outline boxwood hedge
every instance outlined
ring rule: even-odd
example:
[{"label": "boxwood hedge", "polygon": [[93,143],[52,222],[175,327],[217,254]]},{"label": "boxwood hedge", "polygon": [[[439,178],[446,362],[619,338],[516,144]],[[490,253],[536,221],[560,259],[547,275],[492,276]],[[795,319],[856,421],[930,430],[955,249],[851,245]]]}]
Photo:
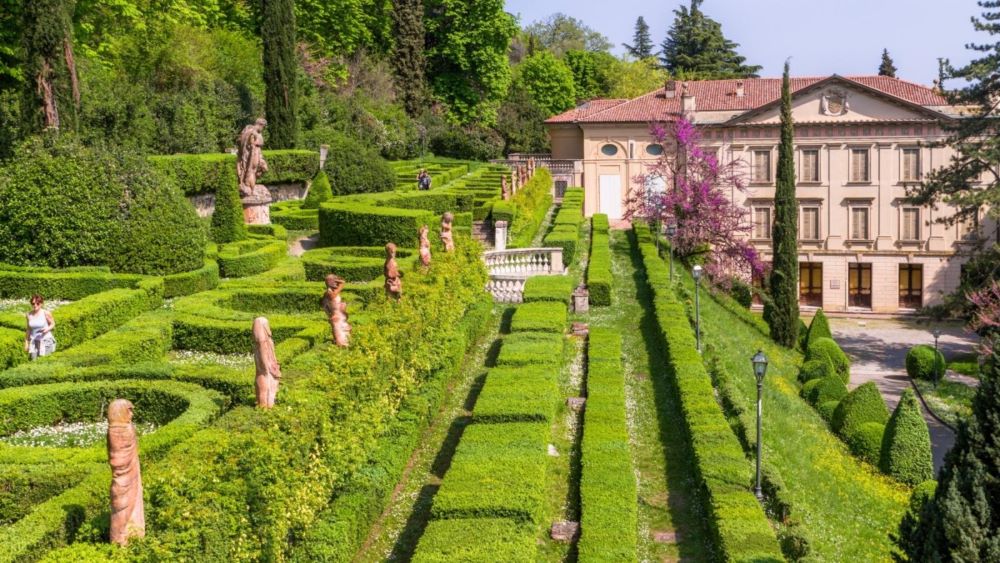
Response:
[{"label": "boxwood hedge", "polygon": [[905,389],[901,398],[886,427],[883,440],[880,445],[879,467],[887,474],[909,485],[915,486],[934,477],[933,461],[929,431],[916,396],[911,389]]},{"label": "boxwood hedge", "polygon": [[511,325],[511,332],[549,332],[562,334],[565,330],[567,321],[567,308],[562,303],[554,302],[536,302],[534,303],[526,303],[518,306],[512,318]]},{"label": "boxwood hedge", "polygon": [[509,248],[525,248],[531,245],[552,204],[552,179],[550,171],[545,168],[538,168],[531,180],[515,194],[511,201],[516,209],[509,230]]},{"label": "boxwood hedge", "polygon": [[559,402],[559,390],[557,384],[557,370],[551,367],[537,367],[530,366],[521,368],[495,368],[489,371],[485,384],[476,402],[473,417],[474,423],[541,422],[551,423],[555,415]]},{"label": "boxwood hedge", "polygon": [[907,374],[912,378],[933,381],[944,375],[946,363],[943,354],[930,345],[918,345],[913,347],[909,350],[905,359],[905,363]]},{"label": "boxwood hedge", "polygon": [[849,382],[850,372],[850,360],[833,338],[821,337],[812,341],[807,350],[806,361],[812,360],[827,361],[832,365],[836,373],[840,375],[845,383]]},{"label": "boxwood hedge", "polygon": [[856,433],[862,424],[872,422],[884,425],[888,422],[889,414],[885,403],[874,382],[867,382],[849,392],[837,408],[832,419],[832,426],[834,430],[846,439]]},{"label": "boxwood hedge", "polygon": [[550,301],[559,302],[568,305],[570,301],[573,290],[573,278],[563,275],[556,275],[554,276],[531,276],[525,283],[523,294],[523,301],[526,303]]},{"label": "boxwood hedge", "polygon": [[[334,273],[348,281],[357,281],[366,282],[382,277],[386,253],[384,247],[345,247],[340,246],[313,249],[305,252],[301,257],[307,281],[322,281],[329,273]],[[397,249],[397,258],[400,265],[401,273],[405,278],[405,272],[411,269],[416,262],[417,254],[411,249]]]},{"label": "boxwood hedge", "polygon": [[251,276],[267,271],[279,263],[287,254],[288,248],[286,242],[282,240],[266,239],[249,239],[242,241],[226,244],[221,247],[217,258],[221,276],[227,278],[238,278]]},{"label": "boxwood hedge", "polygon": [[419,246],[419,228],[425,224],[432,226],[440,222],[438,217],[431,211],[416,209],[403,209],[376,206],[365,203],[344,203],[336,201],[321,204],[319,212],[320,246],[383,246],[392,241],[399,247],[415,248]]},{"label": "boxwood hedge", "polygon": [[595,214],[592,218],[591,248],[587,272],[587,284],[589,291],[589,301],[591,306],[611,306],[611,285],[612,281],[611,264],[610,239],[608,233],[608,220],[605,214]]},{"label": "boxwood hedge", "polygon": [[501,349],[496,361],[497,367],[522,367],[527,365],[538,364],[555,365],[561,362],[561,353],[564,341],[564,337],[560,334],[526,332],[512,334],[504,338]]},{"label": "boxwood hedge", "polygon": [[421,537],[412,561],[416,563],[451,563],[459,561],[501,561],[515,563],[529,563],[535,561],[537,550],[532,529],[524,530],[511,519],[503,518],[484,518],[453,520],[439,520],[430,522]]}]

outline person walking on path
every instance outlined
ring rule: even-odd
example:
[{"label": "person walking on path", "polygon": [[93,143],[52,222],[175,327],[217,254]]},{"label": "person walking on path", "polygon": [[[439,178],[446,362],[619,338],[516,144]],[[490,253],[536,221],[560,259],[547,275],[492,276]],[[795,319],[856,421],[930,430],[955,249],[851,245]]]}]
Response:
[{"label": "person walking on path", "polygon": [[44,299],[36,293],[31,299],[32,310],[26,315],[27,319],[25,342],[25,349],[31,360],[52,354],[55,350],[56,346],[55,336],[51,333],[55,327],[55,322],[51,312],[43,309]]}]

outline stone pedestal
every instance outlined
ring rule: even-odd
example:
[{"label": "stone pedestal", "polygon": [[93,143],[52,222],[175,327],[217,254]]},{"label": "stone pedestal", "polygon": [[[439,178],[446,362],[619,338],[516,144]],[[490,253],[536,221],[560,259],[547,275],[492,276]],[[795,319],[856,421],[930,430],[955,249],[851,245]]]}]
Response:
[{"label": "stone pedestal", "polygon": [[499,251],[506,250],[507,235],[508,229],[508,221],[496,221],[494,224],[494,250]]},{"label": "stone pedestal", "polygon": [[589,291],[582,283],[572,294],[573,311],[577,313],[587,312],[589,309]]},{"label": "stone pedestal", "polygon": [[270,224],[270,205],[272,198],[269,190],[264,185],[256,185],[252,193],[241,199],[243,207],[245,223],[251,225],[263,225]]}]

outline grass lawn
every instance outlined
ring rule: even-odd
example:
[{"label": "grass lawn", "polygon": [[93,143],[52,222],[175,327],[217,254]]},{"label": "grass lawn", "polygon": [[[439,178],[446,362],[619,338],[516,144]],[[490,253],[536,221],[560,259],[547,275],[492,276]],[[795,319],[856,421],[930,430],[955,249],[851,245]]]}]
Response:
[{"label": "grass lawn", "polygon": [[968,354],[962,354],[948,359],[947,368],[951,370],[966,376],[979,378],[979,359],[977,354],[973,353]]},{"label": "grass lawn", "polygon": [[[833,435],[816,411],[798,396],[797,372],[802,360],[800,353],[780,347],[726,310],[702,292],[701,307],[703,342],[711,344],[717,356],[735,380],[735,387],[746,403],[752,405],[756,400],[756,384],[752,374],[750,357],[761,348],[770,361],[764,388],[764,458],[781,477],[792,506],[792,517],[801,522],[801,534],[809,540],[812,559],[823,561],[890,561],[893,546],[888,534],[895,531],[907,504],[909,489],[878,473],[875,469],[851,456],[843,442]],[[682,280],[693,294],[693,281],[686,273]]]},{"label": "grass lawn", "polygon": [[966,384],[944,380],[936,386],[931,382],[918,379],[913,379],[921,394],[934,414],[943,419],[953,427],[957,426],[958,420],[971,414],[971,402],[976,390]]}]

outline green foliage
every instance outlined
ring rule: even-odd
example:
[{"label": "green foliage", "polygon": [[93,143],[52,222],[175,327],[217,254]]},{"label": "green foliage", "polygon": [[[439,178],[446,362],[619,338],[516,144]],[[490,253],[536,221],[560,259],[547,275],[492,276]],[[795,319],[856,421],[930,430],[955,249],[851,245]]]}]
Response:
[{"label": "green foliage", "polygon": [[504,143],[502,154],[521,153],[533,153],[548,152],[550,148],[550,140],[543,121],[549,116],[543,109],[536,105],[529,92],[521,83],[514,81],[508,94],[499,108],[496,129],[503,139]]},{"label": "green foliage", "polygon": [[325,168],[334,195],[389,191],[395,186],[394,175],[388,164],[376,151],[345,135],[335,135],[326,141],[330,145]]},{"label": "green foliage", "polygon": [[568,276],[555,275],[557,276],[535,276],[529,277],[525,284],[523,295],[523,299],[525,303],[552,301],[564,303],[568,306],[573,290],[573,279]]},{"label": "green foliage", "polygon": [[523,304],[517,307],[511,322],[511,331],[515,333],[520,332],[551,332],[561,334],[565,331],[567,320],[567,307],[557,302],[535,302]]},{"label": "green foliage", "polygon": [[912,389],[905,389],[899,403],[889,420],[881,446],[881,452],[879,466],[882,471],[907,484],[914,486],[933,478],[933,461],[928,427],[923,417],[920,406]]},{"label": "green foliage", "polygon": [[[323,281],[328,274],[334,273],[348,281],[368,282],[382,277],[386,253],[384,247],[344,247],[338,246],[308,250],[302,256],[302,261],[305,272],[306,279],[310,281]],[[417,253],[408,249],[397,249],[397,259],[400,265],[401,273],[405,278],[406,273],[416,263]]]},{"label": "green foliage", "polygon": [[850,441],[850,436],[856,435],[864,423],[876,423],[884,425],[888,422],[889,414],[885,403],[874,382],[868,382],[849,392],[835,411],[831,424],[833,430]]},{"label": "green foliage", "polygon": [[577,101],[586,101],[596,98],[608,98],[617,79],[616,73],[620,62],[610,53],[575,50],[565,53],[563,60],[570,69],[572,73],[574,84],[574,93]]},{"label": "green foliage", "polygon": [[926,345],[918,345],[911,348],[906,355],[905,363],[907,374],[912,378],[933,381],[940,379],[944,375],[946,363],[943,354],[932,346]]},{"label": "green foliage", "polygon": [[673,75],[691,79],[711,79],[752,77],[761,71],[761,67],[756,65],[747,65],[745,57],[739,55],[735,50],[740,46],[724,37],[719,23],[703,13],[700,9],[703,0],[691,0],[690,7],[682,6],[674,10],[675,19],[663,43],[660,59],[667,70]]},{"label": "green foliage", "polygon": [[730,291],[731,295],[735,301],[748,310],[753,305],[753,297],[752,288],[747,284],[739,280],[733,280]]},{"label": "green foliage", "polygon": [[538,332],[513,333],[505,338],[496,362],[496,367],[519,367],[543,364],[547,365],[558,364],[561,360],[561,354],[564,338],[561,334]]},{"label": "green foliage", "polygon": [[861,459],[873,465],[878,465],[886,428],[885,424],[874,422],[867,422],[862,424],[844,437],[852,453]]},{"label": "green foliage", "polygon": [[803,383],[833,375],[837,375],[831,363],[824,360],[810,360],[803,363],[799,373],[799,380]]},{"label": "green foliage", "polygon": [[636,19],[633,41],[633,45],[623,44],[627,52],[633,57],[639,60],[649,59],[654,56],[654,45],[649,32],[649,27],[642,15]]},{"label": "green foliage", "polygon": [[296,26],[293,0],[261,0],[261,11],[260,35],[262,39],[265,89],[265,115],[268,120],[268,134],[267,141],[270,147],[281,149],[290,149],[296,146],[299,134],[297,111],[298,101],[296,46]]},{"label": "green foliage", "polygon": [[885,76],[893,78],[896,78],[897,69],[887,49],[883,49],[880,65],[878,71],[878,76]]},{"label": "green foliage", "polygon": [[557,56],[561,56],[569,51],[580,50],[595,52],[602,52],[609,51],[613,45],[605,36],[589,27],[581,21],[563,13],[555,13],[543,21],[537,21],[526,27],[525,32],[529,37],[533,38],[541,49],[552,53]]},{"label": "green foliage", "polygon": [[505,11],[502,0],[425,0],[424,7],[426,73],[430,78],[435,96],[447,105],[452,116],[462,123],[478,122],[489,126],[495,122],[497,110],[510,85],[511,73],[506,54],[517,28],[514,18]]},{"label": "green foliage", "polygon": [[206,236],[194,210],[173,183],[165,181],[142,159],[67,143],[45,146],[39,141],[22,146],[15,158],[7,163],[0,175],[0,241],[0,261],[14,264],[59,267],[82,265],[105,265],[116,271],[158,275],[194,270],[202,266]]},{"label": "green foliage", "polygon": [[[798,205],[795,192],[794,133],[791,104],[789,64],[786,60],[782,85],[781,108],[781,143],[779,147],[774,204],[775,215],[772,230],[773,265],[769,283],[771,301],[765,315],[772,339],[785,347],[792,348],[799,342],[797,333],[799,320],[798,295],[799,291],[798,274],[798,244],[797,239]],[[698,2],[692,2],[692,12],[696,12]]]},{"label": "green foliage", "polygon": [[840,403],[840,400],[832,400],[818,404],[816,408],[821,417],[828,422],[832,421],[833,416]]},{"label": "green foliage", "polygon": [[806,357],[807,361],[815,360],[829,362],[833,367],[835,372],[843,379],[845,383],[849,382],[850,372],[850,360],[835,341],[831,338],[818,338],[812,342],[807,350]]},{"label": "green foliage", "polygon": [[229,243],[245,239],[247,235],[242,204],[240,197],[237,177],[231,173],[220,175],[221,181],[215,190],[215,205],[211,220],[211,240],[218,244]]},{"label": "green foliage", "polygon": [[397,90],[401,95],[404,107],[410,116],[418,116],[424,109],[423,105],[426,95],[426,85],[424,72],[425,64],[424,52],[425,38],[423,4],[422,0],[394,0],[392,14],[395,41],[392,60],[397,82]]},{"label": "green foliage", "polygon": [[72,54],[73,38],[71,24],[73,4],[65,0],[37,0],[25,4],[22,9],[21,31],[24,61],[22,91],[21,116],[25,133],[38,133],[48,129],[72,131],[76,123],[76,111],[79,106],[80,96],[77,74]]},{"label": "green foliage", "polygon": [[504,142],[502,137],[491,129],[474,124],[468,124],[463,126],[445,125],[435,127],[430,134],[429,148],[436,155],[452,158],[482,161],[500,157],[502,153]]},{"label": "green foliage", "polygon": [[[848,390],[842,379],[836,375],[832,375],[813,381],[818,381],[812,388],[807,397],[811,404],[818,407],[832,401],[840,401],[848,394]],[[805,391],[805,386],[802,390]]]},{"label": "green foliage", "polygon": [[394,242],[397,246],[415,248],[419,246],[418,231],[423,224],[432,225],[437,222],[433,212],[416,209],[400,209],[388,207],[378,207],[364,203],[341,203],[335,200],[321,205],[319,212],[320,242],[321,246],[383,246],[389,242]]},{"label": "green foliage", "polygon": [[605,214],[594,214],[592,218],[591,251],[589,257],[586,280],[589,293],[589,303],[593,306],[611,306],[611,291],[612,281],[610,241],[608,231],[608,220]]},{"label": "green foliage", "polygon": [[583,222],[583,199],[579,196],[583,190],[572,188],[567,190],[562,203],[553,220],[554,228],[543,238],[543,247],[561,247],[563,251],[563,259],[564,265],[569,266],[575,258],[577,247],[580,242],[580,228]]},{"label": "green foliage", "polygon": [[472,420],[477,423],[542,422],[551,424],[554,419],[559,402],[559,393],[555,373],[550,367],[541,368],[529,366],[515,369],[507,368],[497,368],[490,370],[483,388],[476,402]]},{"label": "green foliage", "polygon": [[[412,561],[416,563],[450,563],[456,561],[505,561],[513,563],[528,563],[535,560],[537,548],[531,531],[515,526],[511,519],[481,517],[450,520],[435,520],[429,523],[421,538]],[[475,541],[468,540],[475,537]]]},{"label": "green foliage", "polygon": [[552,203],[552,179],[550,171],[546,168],[538,168],[532,178],[516,193],[511,201],[517,210],[509,229],[509,247],[514,248],[531,247],[536,234],[545,218]]},{"label": "green foliage", "polygon": [[219,284],[219,265],[213,260],[206,260],[201,269],[164,276],[164,298],[173,298],[213,289]]},{"label": "green foliage", "polygon": [[320,170],[313,179],[308,194],[301,205],[301,209],[318,209],[320,203],[330,200],[333,196],[330,182],[325,171]]},{"label": "green foliage", "polygon": [[808,350],[812,343],[821,338],[834,338],[829,326],[829,322],[822,309],[818,309],[810,324],[806,336],[806,344],[803,349]]},{"label": "green foliage", "polygon": [[517,84],[528,92],[533,103],[548,116],[554,115],[573,107],[578,96],[574,84],[574,74],[572,69],[564,62],[546,51],[541,51],[527,58],[517,67],[515,80]]},{"label": "green foliage", "polygon": [[392,3],[387,0],[343,0],[331,3],[320,0],[295,0],[294,6],[297,41],[309,43],[317,52],[327,56],[349,55],[354,54],[363,49],[379,51],[389,44],[391,31],[390,18]]},{"label": "green foliage", "polygon": [[282,241],[255,239],[251,239],[227,244],[221,247],[217,258],[221,276],[225,278],[238,278],[252,276],[270,270],[287,255],[287,243]]}]

